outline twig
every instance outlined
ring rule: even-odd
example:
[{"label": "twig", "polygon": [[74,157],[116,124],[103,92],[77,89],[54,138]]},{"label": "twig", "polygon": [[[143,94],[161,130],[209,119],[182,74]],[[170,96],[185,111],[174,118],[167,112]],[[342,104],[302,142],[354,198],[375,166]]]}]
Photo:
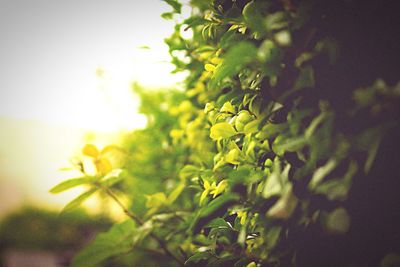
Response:
[{"label": "twig", "polygon": [[[107,195],[111,197],[120,207],[128,217],[129,217],[136,223],[142,226],[144,223],[141,219],[127,209],[125,206],[118,198],[111,189],[100,184],[96,184],[98,187],[105,191]],[[160,239],[157,235],[152,232],[148,235],[150,236],[155,240],[156,240],[159,245],[166,255],[168,256],[174,260],[179,263],[180,266],[184,266],[184,261],[183,261],[172,253],[168,248],[164,240]]]}]

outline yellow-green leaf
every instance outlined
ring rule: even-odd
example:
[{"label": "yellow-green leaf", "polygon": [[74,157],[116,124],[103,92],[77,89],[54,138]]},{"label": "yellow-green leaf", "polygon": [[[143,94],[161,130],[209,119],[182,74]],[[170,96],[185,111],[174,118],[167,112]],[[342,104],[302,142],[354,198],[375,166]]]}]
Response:
[{"label": "yellow-green leaf", "polygon": [[206,71],[210,72],[214,72],[216,68],[216,66],[212,64],[205,64],[204,68],[205,68]]},{"label": "yellow-green leaf", "polygon": [[162,192],[160,192],[150,195],[145,196],[147,197],[146,207],[148,208],[159,207],[166,203],[167,199],[166,194]]},{"label": "yellow-green leaf", "polygon": [[258,131],[259,123],[260,125],[260,120],[258,119],[259,120],[255,120],[251,121],[245,125],[243,129],[243,133],[247,134],[254,133]]},{"label": "yellow-green leaf", "polygon": [[109,160],[105,158],[101,158],[96,160],[95,159],[95,164],[97,172],[101,175],[107,174],[108,173],[112,170],[112,166]]},{"label": "yellow-green leaf", "polygon": [[177,199],[184,189],[186,184],[182,183],[178,185],[169,195],[167,199],[167,203],[170,204],[171,204]]},{"label": "yellow-green leaf", "polygon": [[238,43],[228,51],[224,57],[223,61],[218,65],[213,73],[212,79],[209,83],[210,87],[214,87],[222,80],[227,77],[231,77],[236,74],[245,66],[252,61],[257,57],[257,48],[252,43],[248,42],[242,42]]},{"label": "yellow-green leaf", "polygon": [[220,122],[222,123],[218,123],[211,127],[210,132],[210,137],[215,140],[223,138],[228,138],[233,136],[237,134],[237,133],[233,127],[233,126],[228,123],[224,122]]},{"label": "yellow-green leaf", "polygon": [[235,113],[236,111],[235,112],[235,107],[228,101],[227,103],[226,101],[220,110],[220,112]]},{"label": "yellow-green leaf", "polygon": [[87,267],[98,266],[98,264],[111,257],[116,255],[120,255],[128,252],[132,250],[133,236],[137,233],[137,229],[134,222],[129,219],[121,223],[116,224],[107,232],[102,233],[98,234],[94,240],[77,254],[74,257],[71,264],[72,267]]},{"label": "yellow-green leaf", "polygon": [[80,178],[75,178],[64,181],[55,186],[51,189],[48,191],[54,194],[56,194],[64,191],[77,186],[90,183],[92,179],[92,177],[78,177]]},{"label": "yellow-green leaf", "polygon": [[78,207],[88,198],[99,189],[97,188],[93,188],[83,193],[74,199],[70,202],[62,209],[61,213],[69,212],[70,211]]},{"label": "yellow-green leaf", "polygon": [[220,194],[227,188],[228,184],[229,183],[225,180],[224,180],[220,182],[219,182],[217,186],[213,189],[211,193],[213,194],[213,198],[214,198]]},{"label": "yellow-green leaf", "polygon": [[207,189],[203,191],[200,197],[200,199],[199,204],[202,205],[202,204],[209,193],[209,189],[208,191]]},{"label": "yellow-green leaf", "polygon": [[225,158],[225,161],[229,163],[234,164],[236,165],[240,163],[239,158],[240,160],[240,150],[238,149],[231,149],[228,153]]},{"label": "yellow-green leaf", "polygon": [[86,144],[82,150],[82,153],[87,156],[95,158],[99,155],[99,151],[96,146],[95,146],[91,144],[87,144],[87,146]]}]

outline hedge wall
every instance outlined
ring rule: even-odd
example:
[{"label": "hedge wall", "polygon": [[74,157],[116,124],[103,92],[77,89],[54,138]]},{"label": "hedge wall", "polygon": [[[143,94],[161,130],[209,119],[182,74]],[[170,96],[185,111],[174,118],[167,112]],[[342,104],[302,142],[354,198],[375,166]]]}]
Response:
[{"label": "hedge wall", "polygon": [[[188,71],[184,92],[149,92],[136,88],[143,97],[142,110],[151,121],[146,129],[132,133],[123,149],[127,155],[122,174],[115,175],[102,152],[89,145],[82,152],[93,159],[98,171],[83,182],[91,185],[90,194],[101,189],[119,203],[131,219],[113,227],[110,232],[98,238],[75,258],[75,266],[87,266],[125,252],[132,252],[134,266],[156,266],[161,262],[166,266],[394,266],[399,263],[400,242],[400,208],[398,171],[400,91],[398,60],[399,42],[394,41],[399,34],[399,15],[391,1],[301,1],[191,0],[192,15],[176,25],[174,34],[166,39],[176,71]],[[181,10],[181,4],[174,0],[164,0],[172,6],[173,12],[162,15],[173,20]],[[126,208],[114,191],[123,192],[129,198],[130,208]],[[182,32],[193,32],[193,37],[184,38]]]}]

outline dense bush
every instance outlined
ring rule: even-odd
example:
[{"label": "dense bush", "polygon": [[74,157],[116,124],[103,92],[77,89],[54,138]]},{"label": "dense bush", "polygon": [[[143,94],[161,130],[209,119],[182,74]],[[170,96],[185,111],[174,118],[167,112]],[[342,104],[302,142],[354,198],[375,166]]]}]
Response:
[{"label": "dense bush", "polygon": [[77,210],[71,213],[60,216],[56,211],[49,211],[33,207],[25,207],[2,219],[0,226],[0,252],[10,249],[43,250],[57,251],[68,250],[77,250],[83,246],[97,232],[106,230],[111,224],[110,220],[102,216],[91,217],[82,211]]},{"label": "dense bush", "polygon": [[[58,192],[77,185],[90,184],[90,190],[66,208],[75,206],[97,190],[101,190],[117,201],[130,218],[102,235],[75,257],[74,266],[89,266],[123,253],[132,252],[132,266],[174,266],[178,265],[197,266],[374,266],[395,264],[400,249],[398,179],[399,124],[400,88],[396,57],[399,45],[394,43],[399,20],[396,11],[378,1],[339,1],[323,2],[301,1],[191,0],[192,16],[176,25],[174,34],[166,39],[176,71],[189,71],[184,92],[165,91],[161,92],[145,91],[136,87],[143,99],[141,112],[148,116],[149,124],[146,129],[132,132],[123,148],[107,147],[101,151],[91,145],[84,147],[83,154],[92,159],[98,173],[90,175],[81,168],[86,176],[60,184],[53,192]],[[107,154],[124,153],[126,159],[121,171],[114,170]],[[166,0],[174,10],[162,16],[170,19],[180,12],[181,5],[173,0]],[[194,32],[191,38],[182,38],[183,31]],[[117,194],[124,194],[124,204]]]}]

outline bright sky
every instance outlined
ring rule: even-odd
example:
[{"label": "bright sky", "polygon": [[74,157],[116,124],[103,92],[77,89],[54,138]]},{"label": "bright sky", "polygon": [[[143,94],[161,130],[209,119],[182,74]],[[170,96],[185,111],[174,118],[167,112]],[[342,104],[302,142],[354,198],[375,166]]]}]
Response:
[{"label": "bright sky", "polygon": [[[0,50],[0,89],[1,95],[0,116],[23,118],[31,118],[53,123],[83,127],[103,131],[113,131],[121,129],[130,129],[144,124],[144,119],[136,114],[137,101],[130,92],[131,81],[138,81],[145,86],[170,86],[182,78],[169,74],[173,67],[169,62],[168,49],[162,40],[172,32],[172,23],[162,19],[159,15],[171,8],[160,0],[101,1],[77,0],[39,0],[35,1],[25,0],[1,0],[0,5],[0,31],[1,35]],[[139,49],[144,45],[149,46],[151,50]],[[96,76],[96,71],[101,77]]]},{"label": "bright sky", "polygon": [[[184,77],[170,74],[173,67],[169,62],[168,48],[163,41],[172,31],[174,24],[161,18],[160,14],[172,9],[160,0],[110,0],[0,0],[0,170],[0,211],[6,208],[7,202],[4,198],[28,199],[38,197],[43,200],[64,203],[72,198],[58,198],[48,194],[47,190],[62,179],[56,169],[62,167],[84,141],[84,133],[88,130],[96,133],[96,137],[103,136],[103,141],[111,136],[103,133],[114,133],[120,130],[129,130],[146,125],[145,119],[137,113],[138,101],[131,93],[131,85],[134,80],[147,87],[164,87],[173,86]],[[147,46],[151,49],[143,49],[142,46]]]}]

